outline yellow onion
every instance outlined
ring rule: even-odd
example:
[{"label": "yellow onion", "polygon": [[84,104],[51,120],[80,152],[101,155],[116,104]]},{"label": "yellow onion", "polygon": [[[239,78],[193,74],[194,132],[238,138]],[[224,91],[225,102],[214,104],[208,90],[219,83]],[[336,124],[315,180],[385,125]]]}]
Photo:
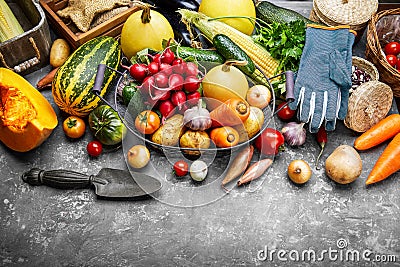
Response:
[{"label": "yellow onion", "polygon": [[299,159],[298,160],[294,160],[289,164],[287,172],[290,179],[295,183],[299,184],[303,184],[307,182],[311,177],[312,173],[312,171],[309,165],[306,161]]}]

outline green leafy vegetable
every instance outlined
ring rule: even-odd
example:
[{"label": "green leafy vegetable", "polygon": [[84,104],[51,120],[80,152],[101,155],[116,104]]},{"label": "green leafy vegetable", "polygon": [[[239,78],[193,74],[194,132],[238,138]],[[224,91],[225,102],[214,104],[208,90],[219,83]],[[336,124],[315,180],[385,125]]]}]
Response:
[{"label": "green leafy vegetable", "polygon": [[271,56],[278,60],[280,62],[279,69],[284,71],[289,70],[296,71],[298,70],[301,56],[305,42],[306,25],[305,25],[304,21],[297,20],[299,21],[294,21],[287,24],[283,23],[274,22],[270,24],[260,25],[256,28],[256,34],[252,36],[254,40],[265,47],[270,52]]}]

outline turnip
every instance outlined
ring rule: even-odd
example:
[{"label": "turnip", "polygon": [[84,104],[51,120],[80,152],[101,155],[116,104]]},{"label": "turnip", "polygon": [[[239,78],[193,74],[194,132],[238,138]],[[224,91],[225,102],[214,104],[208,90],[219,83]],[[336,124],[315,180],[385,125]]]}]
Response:
[{"label": "turnip", "polygon": [[196,160],[191,164],[189,172],[192,179],[199,182],[203,181],[206,177],[208,173],[208,167],[206,163],[204,161],[200,160]]}]

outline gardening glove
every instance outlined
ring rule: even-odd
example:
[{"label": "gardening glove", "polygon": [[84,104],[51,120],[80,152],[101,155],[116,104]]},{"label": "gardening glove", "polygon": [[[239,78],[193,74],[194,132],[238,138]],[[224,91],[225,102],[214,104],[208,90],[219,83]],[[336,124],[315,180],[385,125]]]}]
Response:
[{"label": "gardening glove", "polygon": [[316,133],[325,119],[325,124],[326,130],[330,131],[335,130],[336,118],[344,119],[347,112],[348,91],[351,87],[351,57],[352,53],[351,49],[354,41],[354,36],[350,32],[348,27],[328,27],[313,25],[308,25],[306,32],[306,42],[304,47],[294,88],[294,101],[288,104],[290,109],[294,110],[299,106],[298,116],[300,121],[309,123],[310,132]]}]

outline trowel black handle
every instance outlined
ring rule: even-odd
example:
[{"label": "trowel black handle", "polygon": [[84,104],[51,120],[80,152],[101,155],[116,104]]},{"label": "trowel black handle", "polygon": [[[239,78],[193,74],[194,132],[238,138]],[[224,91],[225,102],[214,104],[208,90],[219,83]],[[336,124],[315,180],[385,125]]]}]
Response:
[{"label": "trowel black handle", "polygon": [[32,185],[45,185],[56,188],[64,189],[68,189],[87,188],[91,186],[92,176],[86,175],[78,172],[65,170],[62,169],[58,170],[50,170],[46,171],[38,168],[33,168],[22,175],[23,181]]}]

